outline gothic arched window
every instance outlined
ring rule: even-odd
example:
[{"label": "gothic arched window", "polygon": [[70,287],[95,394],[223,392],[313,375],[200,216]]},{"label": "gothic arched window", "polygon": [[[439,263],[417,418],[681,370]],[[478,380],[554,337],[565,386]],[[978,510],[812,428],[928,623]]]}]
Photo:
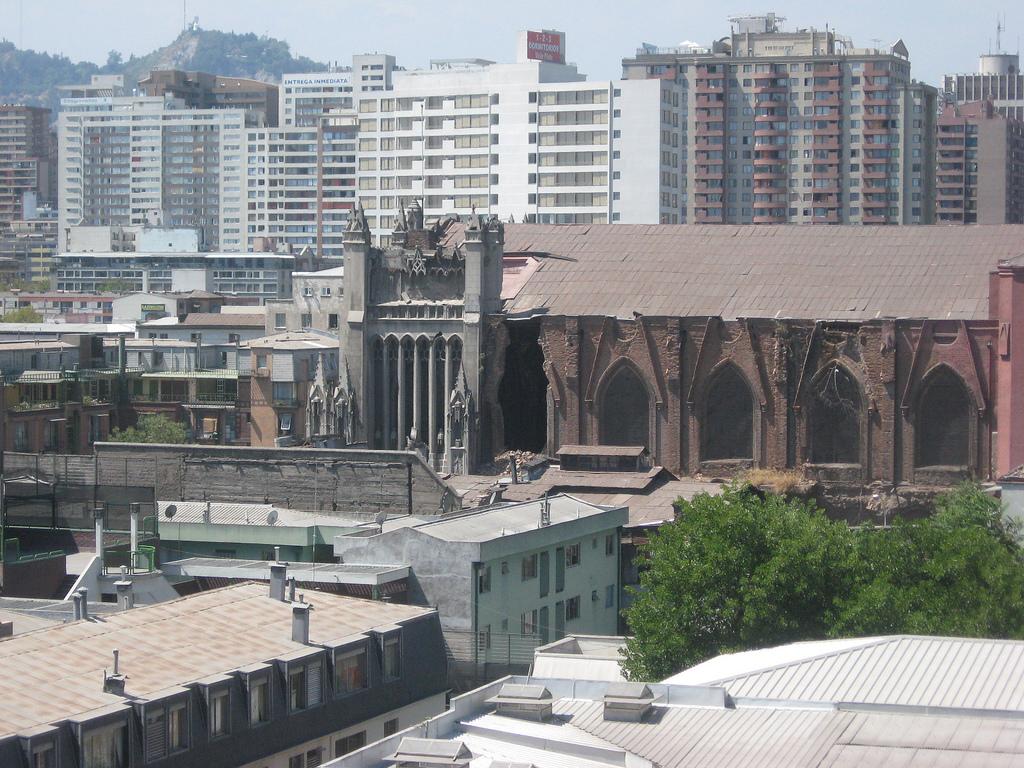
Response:
[{"label": "gothic arched window", "polygon": [[637,372],[630,365],[621,365],[604,388],[600,403],[599,417],[600,423],[600,443],[606,445],[623,445],[649,447],[649,434],[650,404],[647,389]]},{"label": "gothic arched window", "polygon": [[702,460],[753,459],[753,397],[746,382],[738,370],[732,365],[727,365],[715,374],[708,386],[702,437]]},{"label": "gothic arched window", "polygon": [[942,366],[927,379],[920,397],[916,417],[916,442],[915,465],[919,467],[936,466],[965,467],[969,464],[970,416],[970,400],[962,380],[948,367]]},{"label": "gothic arched window", "polygon": [[861,399],[857,383],[845,368],[837,364],[832,364],[817,377],[813,389],[813,400],[810,413],[810,461],[817,464],[842,463],[854,464],[860,462],[860,429]]}]

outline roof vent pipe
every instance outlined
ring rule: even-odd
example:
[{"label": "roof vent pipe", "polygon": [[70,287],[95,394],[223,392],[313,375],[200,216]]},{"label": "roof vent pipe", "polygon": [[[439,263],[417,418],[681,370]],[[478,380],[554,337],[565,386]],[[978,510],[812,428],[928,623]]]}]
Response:
[{"label": "roof vent pipe", "polygon": [[287,577],[287,565],[284,563],[276,562],[270,566],[270,597],[276,600],[285,601],[285,584]]},{"label": "roof vent pipe", "polygon": [[288,580],[288,599],[290,602],[294,602],[296,598],[296,580],[294,576],[290,576]]},{"label": "roof vent pipe", "polygon": [[122,579],[114,583],[116,592],[117,600],[120,611],[126,611],[134,608],[134,601],[133,584],[131,580],[126,579]]},{"label": "roof vent pipe", "polygon": [[82,619],[81,596],[78,592],[72,593],[73,611],[74,620],[77,621]]},{"label": "roof vent pipe", "polygon": [[88,620],[89,616],[88,609],[88,591],[85,587],[78,590],[78,594],[80,598],[80,618],[83,620]]},{"label": "roof vent pipe", "polygon": [[311,605],[304,603],[297,603],[292,605],[292,641],[306,646],[309,642],[310,616]]},{"label": "roof vent pipe", "polygon": [[546,493],[541,503],[540,527],[545,527],[549,526],[551,521],[550,514],[550,501],[548,496]]}]

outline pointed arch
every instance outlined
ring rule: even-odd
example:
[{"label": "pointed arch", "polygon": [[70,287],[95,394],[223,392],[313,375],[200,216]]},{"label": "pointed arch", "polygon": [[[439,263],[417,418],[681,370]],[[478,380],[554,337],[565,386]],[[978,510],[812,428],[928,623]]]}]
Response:
[{"label": "pointed arch", "polygon": [[969,389],[963,379],[949,366],[943,363],[936,366],[927,374],[922,382],[915,412],[915,467],[939,466],[961,468],[969,467],[971,463],[971,418],[974,407]]},{"label": "pointed arch", "polygon": [[754,413],[755,403],[751,387],[738,367],[731,362],[725,362],[712,372],[705,389],[701,441],[701,459],[705,461],[743,459],[753,460],[754,456]]},{"label": "pointed arch", "polygon": [[840,362],[833,360],[817,373],[810,387],[809,459],[812,464],[856,464],[861,462],[862,393],[856,377]]},{"label": "pointed arch", "polygon": [[622,358],[605,372],[598,390],[599,443],[605,445],[620,445],[641,446],[653,451],[650,438],[651,428],[651,395],[642,375],[633,363],[626,358]]}]

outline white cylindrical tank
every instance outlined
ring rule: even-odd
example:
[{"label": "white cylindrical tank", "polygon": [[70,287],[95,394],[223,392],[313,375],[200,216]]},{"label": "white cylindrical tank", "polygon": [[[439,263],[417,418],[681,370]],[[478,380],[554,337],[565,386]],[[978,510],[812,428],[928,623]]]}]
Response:
[{"label": "white cylindrical tank", "polygon": [[987,54],[979,57],[979,73],[987,75],[997,75],[1014,74],[1019,72],[1019,56],[1016,54]]}]

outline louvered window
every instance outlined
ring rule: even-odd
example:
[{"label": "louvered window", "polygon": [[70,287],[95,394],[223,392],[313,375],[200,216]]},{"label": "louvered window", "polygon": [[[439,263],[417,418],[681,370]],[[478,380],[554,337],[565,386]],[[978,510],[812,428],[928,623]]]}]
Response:
[{"label": "louvered window", "polygon": [[165,757],[167,753],[167,732],[165,712],[164,707],[146,707],[146,724],[145,737],[147,762],[151,762]]},{"label": "louvered window", "polygon": [[[314,663],[306,667],[307,694],[306,699],[306,707],[316,706],[321,703],[322,697],[322,665],[319,663]],[[309,765],[308,758],[307,765]]]}]

